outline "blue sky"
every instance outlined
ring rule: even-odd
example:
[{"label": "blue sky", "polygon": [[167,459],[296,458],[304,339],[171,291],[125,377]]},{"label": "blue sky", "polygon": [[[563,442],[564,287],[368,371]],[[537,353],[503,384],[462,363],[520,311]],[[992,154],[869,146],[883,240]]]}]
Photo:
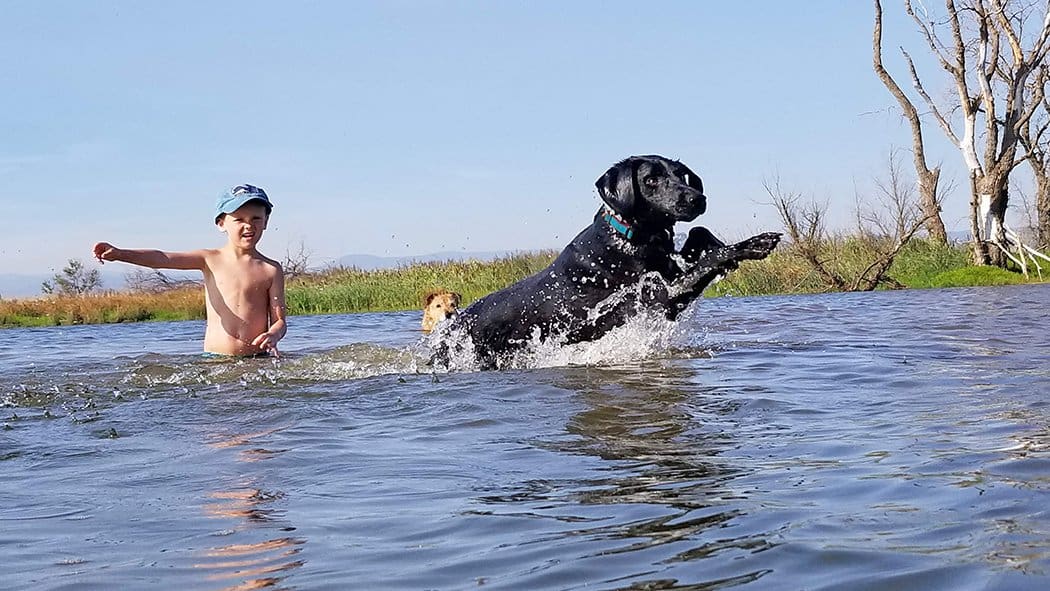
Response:
[{"label": "blue sky", "polygon": [[[872,2],[845,0],[779,1],[584,1],[111,2],[7,0],[0,28],[0,125],[0,214],[0,273],[54,273],[71,257],[89,261],[93,242],[174,250],[221,246],[223,238],[211,222],[214,199],[224,187],[247,182],[266,188],[276,205],[261,251],[278,260],[302,242],[316,266],[350,253],[396,256],[436,252],[560,248],[590,221],[599,204],[593,183],[611,164],[630,154],[657,153],[681,159],[704,178],[710,213],[697,220],[728,239],[780,228],[761,183],[777,174],[786,188],[829,201],[837,220],[848,224],[855,199],[883,170],[891,146],[908,146],[909,136],[892,99],[871,70]],[[923,50],[897,2],[887,1],[886,45]],[[951,228],[965,228],[965,197],[958,193],[946,208],[945,221]],[[957,153],[943,149],[947,175],[960,179]],[[887,49],[887,65],[905,79],[896,51]]]}]

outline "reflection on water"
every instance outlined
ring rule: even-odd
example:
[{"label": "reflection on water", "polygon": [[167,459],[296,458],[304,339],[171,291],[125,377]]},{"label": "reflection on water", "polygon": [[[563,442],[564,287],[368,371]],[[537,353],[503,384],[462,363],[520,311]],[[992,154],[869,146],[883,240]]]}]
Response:
[{"label": "reflection on water", "polygon": [[[244,591],[278,586],[287,576],[288,571],[301,567],[305,561],[300,558],[305,539],[287,536],[297,529],[288,523],[286,513],[278,508],[284,492],[262,490],[251,480],[243,480],[209,492],[203,508],[206,515],[213,518],[234,521],[233,527],[222,531],[222,535],[240,539],[245,534],[279,532],[280,536],[249,543],[233,543],[210,547],[200,552],[202,561],[192,566],[207,571],[205,581],[219,581],[233,584],[223,587],[221,591]],[[275,428],[252,433],[218,435],[207,444],[216,449],[236,451],[235,462],[251,464],[274,458],[284,451],[261,447],[267,438],[281,430]]]},{"label": "reflection on water", "polygon": [[1044,506],[1050,483],[1050,334],[1046,330],[1050,285],[1017,288],[919,291],[702,301],[679,325],[640,322],[591,345],[531,350],[516,371],[440,373],[421,363],[417,313],[293,318],[284,358],[205,363],[199,357],[200,323],[168,323],[5,331],[0,333],[0,541],[6,584],[18,589],[604,589],[885,589],[1040,590],[1050,587],[1050,514]]},{"label": "reflection on water", "polygon": [[304,565],[302,560],[285,561],[296,556],[302,550],[298,546],[304,543],[303,540],[292,538],[279,538],[251,544],[234,544],[212,548],[203,555],[216,561],[194,565],[196,568],[220,571],[207,575],[206,581],[214,581],[227,582],[233,579],[239,579],[244,581],[220,588],[224,591],[235,591],[261,589],[278,586],[286,576],[285,572]]},{"label": "reflection on water", "polygon": [[[575,500],[590,505],[621,506],[626,503],[664,508],[651,517],[627,523],[580,529],[578,535],[607,537],[624,540],[624,545],[605,551],[611,554],[628,554],[667,544],[675,549],[666,562],[687,562],[734,549],[751,553],[773,547],[766,532],[734,536],[725,533],[744,512],[730,502],[738,493],[732,482],[743,474],[742,468],[720,458],[723,452],[733,447],[734,439],[730,429],[735,405],[713,390],[697,390],[691,366],[668,361],[644,367],[566,375],[560,385],[580,393],[587,407],[568,422],[567,431],[581,437],[563,449],[568,452],[593,454],[620,467],[615,476],[593,484]],[[768,571],[759,569],[716,582],[739,584],[756,580]],[[677,588],[673,579],[650,580],[650,587]]]},{"label": "reflection on water", "polygon": [[[708,429],[703,419],[725,414],[725,401],[710,393],[681,390],[679,384],[688,383],[688,367],[668,364],[641,372],[636,369],[588,372],[583,376],[567,376],[560,385],[580,393],[587,408],[568,421],[567,432],[582,436],[563,450],[592,454],[608,461],[624,462],[634,473],[611,490],[594,492],[592,501],[601,502],[605,493],[610,495],[610,502],[618,499],[644,502],[658,502],[687,508],[704,505],[703,499],[711,495],[718,496],[718,482],[731,477],[733,471],[717,463],[719,453],[731,440],[726,435]],[[693,497],[689,491],[698,489],[699,494]]]}]

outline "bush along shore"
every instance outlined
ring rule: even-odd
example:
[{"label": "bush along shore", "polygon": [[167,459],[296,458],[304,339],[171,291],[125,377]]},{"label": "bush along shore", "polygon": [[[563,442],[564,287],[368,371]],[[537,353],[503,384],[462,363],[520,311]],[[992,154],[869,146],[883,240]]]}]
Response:
[{"label": "bush along shore", "polygon": [[[557,254],[555,250],[507,256],[491,261],[457,261],[415,264],[374,271],[340,268],[299,275],[287,281],[287,302],[290,315],[418,310],[427,291],[442,288],[461,293],[464,305],[545,268]],[[200,286],[174,289],[157,293],[107,292],[76,296],[55,296],[30,299],[0,300],[0,327],[36,326],[201,319],[205,316],[203,290]],[[960,287],[1014,284],[1041,280],[1000,268],[970,266],[969,245],[944,246],[914,239],[898,254],[887,274],[893,286],[912,288]],[[749,261],[706,292],[706,296],[746,296],[832,292],[817,272],[785,244],[764,261]],[[863,272],[873,258],[871,247],[864,241],[845,237],[826,242],[822,259],[837,273],[846,276]]]}]

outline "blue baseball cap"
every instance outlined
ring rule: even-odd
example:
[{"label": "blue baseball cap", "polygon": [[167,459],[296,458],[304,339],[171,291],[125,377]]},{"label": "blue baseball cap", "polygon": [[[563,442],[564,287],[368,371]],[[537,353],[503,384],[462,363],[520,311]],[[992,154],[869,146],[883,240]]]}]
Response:
[{"label": "blue baseball cap", "polygon": [[241,184],[233,187],[224,191],[220,195],[217,201],[215,211],[215,219],[218,220],[222,215],[232,213],[245,204],[251,201],[259,201],[266,207],[267,215],[271,212],[273,205],[264,190],[258,187],[248,184]]}]

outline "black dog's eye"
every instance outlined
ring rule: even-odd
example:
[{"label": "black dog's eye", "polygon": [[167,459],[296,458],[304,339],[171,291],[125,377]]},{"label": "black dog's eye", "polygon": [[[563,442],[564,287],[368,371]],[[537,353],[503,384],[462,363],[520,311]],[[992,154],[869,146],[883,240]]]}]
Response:
[{"label": "black dog's eye", "polygon": [[644,179],[644,183],[648,186],[653,187],[651,186],[656,186],[659,182],[659,177],[655,176],[649,176]]}]

